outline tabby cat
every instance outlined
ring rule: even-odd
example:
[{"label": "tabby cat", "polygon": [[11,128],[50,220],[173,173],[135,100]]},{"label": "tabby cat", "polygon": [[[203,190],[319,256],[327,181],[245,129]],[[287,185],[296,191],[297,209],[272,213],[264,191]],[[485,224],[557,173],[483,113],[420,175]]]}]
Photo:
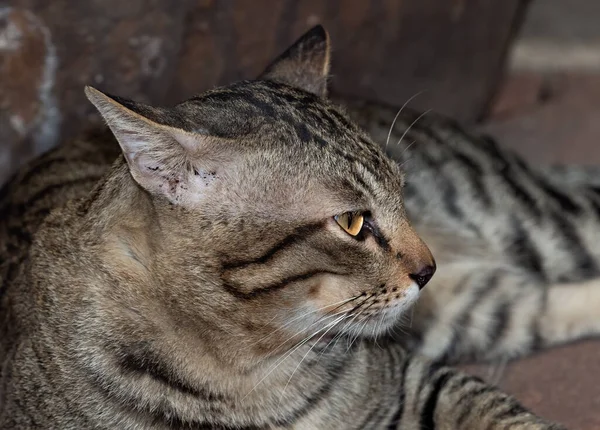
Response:
[{"label": "tabby cat", "polygon": [[[598,203],[585,184],[539,173],[487,141],[463,133],[453,122],[430,115],[419,121],[407,109],[397,118],[390,157],[325,97],[330,43],[321,26],[309,31],[254,80],[215,89],[170,108],[151,107],[86,88],[86,94],[105,119],[119,144],[103,131],[60,146],[27,166],[3,189],[0,198],[1,223],[0,429],[560,429],[525,410],[515,399],[442,363],[466,358],[487,359],[513,356],[598,331],[589,301],[597,300],[595,237]],[[379,108],[361,106],[349,109],[383,145],[391,119]],[[408,222],[407,214],[434,251],[440,268],[417,304],[411,328],[401,324],[436,268],[430,251]],[[409,170],[404,202],[400,163]],[[387,336],[398,328],[408,332],[402,337]]]}]

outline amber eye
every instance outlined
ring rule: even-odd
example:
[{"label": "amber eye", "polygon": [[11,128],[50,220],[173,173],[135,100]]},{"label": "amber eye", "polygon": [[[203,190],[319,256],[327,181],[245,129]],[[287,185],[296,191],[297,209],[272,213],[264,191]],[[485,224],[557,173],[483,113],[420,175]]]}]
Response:
[{"label": "amber eye", "polygon": [[334,218],[341,228],[345,231],[352,236],[357,236],[361,230],[363,226],[364,222],[364,218],[361,213],[351,212],[347,212],[340,215],[336,215]]}]

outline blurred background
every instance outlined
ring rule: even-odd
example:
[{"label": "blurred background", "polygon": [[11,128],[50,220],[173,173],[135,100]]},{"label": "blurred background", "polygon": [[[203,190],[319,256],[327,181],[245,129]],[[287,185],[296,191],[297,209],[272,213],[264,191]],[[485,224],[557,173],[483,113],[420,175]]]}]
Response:
[{"label": "blurred background", "polygon": [[[0,0],[0,184],[22,163],[99,120],[83,94],[83,85],[90,84],[117,95],[157,104],[171,104],[219,84],[256,76],[272,59],[308,28],[320,22],[330,31],[333,45],[332,93],[345,97],[358,97],[398,107],[418,92],[410,107],[431,109],[450,115],[475,129],[483,130],[535,162],[600,164],[600,0],[589,0],[107,0]],[[518,396],[521,401],[545,417],[556,419],[575,429],[600,429],[600,342],[582,342],[506,365],[478,366],[468,368]]]}]

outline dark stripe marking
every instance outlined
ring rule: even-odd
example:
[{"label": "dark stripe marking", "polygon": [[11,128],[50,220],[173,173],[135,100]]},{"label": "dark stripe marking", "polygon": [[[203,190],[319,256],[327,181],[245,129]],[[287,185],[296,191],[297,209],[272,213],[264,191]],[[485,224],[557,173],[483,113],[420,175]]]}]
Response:
[{"label": "dark stripe marking", "polygon": [[72,159],[62,156],[61,158],[60,156],[55,158],[49,158],[45,157],[38,162],[31,166],[26,172],[19,180],[20,184],[26,183],[35,175],[42,174],[43,171],[57,164],[65,162],[73,161],[77,162],[81,160],[76,159]]},{"label": "dark stripe marking", "polygon": [[508,323],[511,315],[511,311],[513,304],[509,302],[502,302],[497,306],[492,315],[491,321],[492,322],[488,330],[489,345],[494,346],[498,341],[502,339],[508,326]]},{"label": "dark stripe marking", "polygon": [[517,182],[515,170],[507,164],[500,172],[504,183],[509,189],[515,199],[519,201],[521,205],[537,219],[542,218],[542,213],[537,204],[536,200],[523,185]]},{"label": "dark stripe marking", "polygon": [[[382,428],[381,423],[386,419],[390,412],[389,403],[390,399],[380,399],[371,397],[363,404],[365,408],[370,407],[371,409],[362,423],[358,428],[361,429],[369,428],[378,429]],[[394,380],[395,370],[399,367],[398,358],[390,348],[387,355],[390,359],[385,366],[381,368],[379,377],[383,378],[384,381]],[[368,400],[374,402],[374,404],[367,404]]]},{"label": "dark stripe marking", "polygon": [[505,254],[512,258],[517,265],[523,267],[542,280],[546,278],[546,274],[543,264],[543,260],[538,250],[532,241],[528,232],[523,226],[520,220],[513,215],[509,222],[509,230],[512,234],[509,238],[510,242],[507,246]]},{"label": "dark stripe marking", "polygon": [[118,355],[118,361],[121,368],[129,372],[149,375],[150,377],[174,390],[203,400],[209,402],[222,402],[226,400],[224,395],[193,387],[175,375],[175,371],[171,368],[146,346],[128,346]]},{"label": "dark stripe marking", "polygon": [[73,179],[54,184],[49,185],[41,189],[31,196],[27,198],[27,200],[15,206],[10,208],[10,210],[13,214],[22,215],[28,207],[30,207],[54,192],[59,191],[66,187],[76,185],[81,185],[91,183],[95,183],[102,177],[98,176],[88,177]]},{"label": "dark stripe marking", "polygon": [[248,292],[241,291],[238,284],[236,285],[223,280],[223,288],[230,294],[238,298],[245,299],[250,299],[282,289],[292,283],[306,280],[316,276],[325,274],[342,275],[340,273],[329,270],[316,269],[308,272],[296,275],[290,276],[277,283],[261,287]]},{"label": "dark stripe marking", "polygon": [[406,358],[401,370],[401,376],[400,385],[398,393],[398,405],[395,411],[392,416],[391,420],[387,428],[389,430],[395,430],[397,429],[403,414],[404,410],[406,396],[405,389],[406,376],[410,363],[410,359]]},{"label": "dark stripe marking", "polygon": [[435,416],[435,412],[441,391],[445,388],[446,384],[450,381],[453,375],[450,371],[445,371],[447,372],[437,377],[422,408],[420,416],[420,424],[419,428],[423,429],[432,430],[436,428],[434,416]]},{"label": "dark stripe marking", "polygon": [[548,182],[538,177],[536,181],[540,187],[550,198],[556,202],[558,209],[563,210],[573,215],[577,215],[581,214],[582,210],[581,206],[574,200],[567,195],[560,191],[555,187]]},{"label": "dark stripe marking", "polygon": [[[468,348],[468,337],[462,335],[465,328],[470,324],[474,308],[481,304],[486,298],[490,294],[496,289],[502,275],[501,270],[495,270],[486,276],[475,285],[468,286],[472,294],[471,299],[453,323],[453,327],[459,327],[460,329],[453,329],[452,339],[447,350],[443,354],[439,361],[446,363],[450,362],[457,357],[466,358],[464,349]],[[470,277],[464,282],[470,282]]]},{"label": "dark stripe marking", "polygon": [[547,214],[551,221],[553,221],[556,227],[555,231],[562,236],[563,241],[574,261],[574,270],[569,273],[565,273],[557,279],[560,282],[570,282],[589,279],[597,275],[599,271],[596,261],[585,247],[574,225],[560,213]]},{"label": "dark stripe marking", "polygon": [[319,232],[324,228],[325,224],[324,222],[320,222],[297,227],[294,231],[272,247],[259,257],[253,259],[226,263],[222,267],[223,271],[237,269],[256,264],[264,264],[272,258],[278,253],[288,248],[297,242],[306,240],[313,235]]},{"label": "dark stripe marking", "polygon": [[[458,428],[463,428],[463,425],[468,418],[472,417],[472,410],[464,405],[468,402],[470,402],[470,398],[467,396],[460,396],[460,398],[455,402],[454,407],[455,410],[461,410],[460,414],[454,419],[456,423]],[[471,375],[463,375],[453,382],[451,388],[452,392],[458,392],[462,390],[468,384],[473,382],[478,383],[485,383],[480,379]]]},{"label": "dark stripe marking", "polygon": [[484,385],[469,392],[462,394],[457,402],[454,406],[455,410],[461,409],[460,414],[456,417],[455,422],[458,428],[462,428],[468,419],[473,417],[473,411],[471,405],[481,403],[481,401],[475,401],[475,398],[485,394],[495,393],[496,394],[490,405],[488,405],[486,409],[490,411],[495,409],[499,406],[497,405],[506,402],[507,398],[502,395],[495,387],[486,384],[482,381],[478,379],[474,379],[471,377],[466,377],[462,384],[454,391],[457,391],[469,382],[477,382]]},{"label": "dark stripe marking", "polygon": [[595,214],[596,218],[600,218],[600,188],[591,187],[586,189],[587,193],[587,200]]},{"label": "dark stripe marking", "polygon": [[501,411],[494,415],[495,421],[498,422],[510,418],[525,414],[530,414],[528,410],[515,401],[509,398],[505,398],[505,401],[510,404],[507,410]]}]

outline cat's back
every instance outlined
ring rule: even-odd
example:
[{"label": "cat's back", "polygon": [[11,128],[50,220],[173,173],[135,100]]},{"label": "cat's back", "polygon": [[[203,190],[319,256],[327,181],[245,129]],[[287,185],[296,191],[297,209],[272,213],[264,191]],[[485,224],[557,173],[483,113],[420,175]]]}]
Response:
[{"label": "cat's back", "polygon": [[50,151],[21,168],[0,191],[0,299],[3,296],[25,258],[34,235],[42,222],[51,211],[64,205],[68,201],[85,197],[104,174],[119,154],[118,146],[111,134],[104,130],[97,129],[87,132],[79,138],[70,141]]}]

